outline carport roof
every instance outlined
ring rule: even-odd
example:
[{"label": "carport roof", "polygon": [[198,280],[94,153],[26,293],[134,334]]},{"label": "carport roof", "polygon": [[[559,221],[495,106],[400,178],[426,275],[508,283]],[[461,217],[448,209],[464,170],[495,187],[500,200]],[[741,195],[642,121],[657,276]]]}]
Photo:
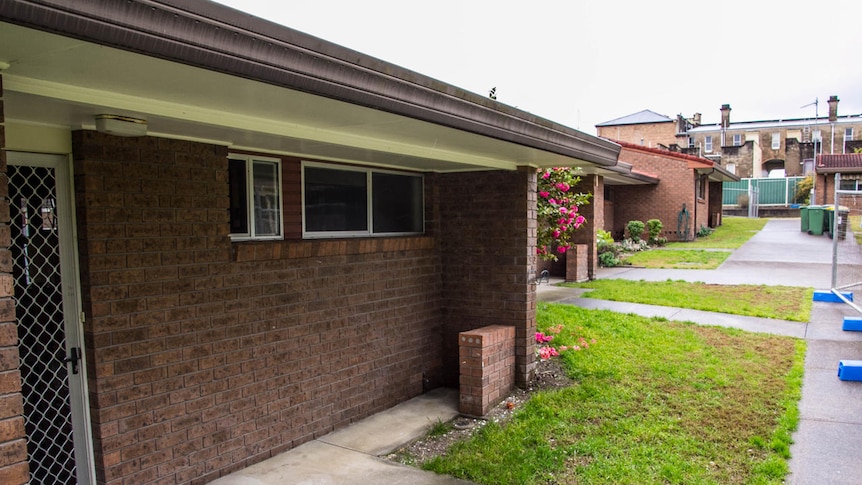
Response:
[{"label": "carport roof", "polygon": [[137,0],[115,1],[83,0],[4,0],[0,12],[0,67],[3,71],[7,122],[93,129],[95,115],[108,113],[146,119],[150,134],[222,143],[235,148],[426,171],[450,171],[562,166],[580,166],[588,173],[617,173],[618,145],[329,42],[214,3],[198,0]]},{"label": "carport roof", "polygon": [[815,169],[817,173],[862,173],[862,153],[854,153],[852,154],[834,154],[818,155],[816,158],[816,164]]}]

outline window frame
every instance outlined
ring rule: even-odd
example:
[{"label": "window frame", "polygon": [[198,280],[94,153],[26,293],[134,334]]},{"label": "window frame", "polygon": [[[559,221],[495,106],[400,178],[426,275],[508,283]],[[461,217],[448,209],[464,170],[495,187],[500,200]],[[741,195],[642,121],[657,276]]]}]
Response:
[{"label": "window frame", "polygon": [[[355,166],[304,160],[301,163],[301,173],[302,239],[311,239],[353,238],[372,237],[392,237],[399,236],[420,235],[425,233],[425,198],[424,175],[420,173]],[[306,205],[306,167],[334,170],[365,173],[366,228],[362,230],[320,231],[308,231],[308,217]],[[419,211],[421,219],[419,231],[389,232],[374,232],[374,174],[389,174],[417,178],[419,182],[419,192],[418,196],[421,206]]]},{"label": "window frame", "polygon": [[[282,160],[278,158],[236,153],[229,153],[227,157],[229,165],[233,161],[245,161],[245,186],[247,227],[248,231],[244,233],[229,233],[230,241],[250,241],[283,240],[285,232],[284,221],[284,193]],[[274,165],[276,170],[275,177],[275,191],[277,198],[274,208],[278,211],[277,221],[278,229],[276,234],[257,235],[254,198],[254,166],[256,162]],[[230,175],[227,180],[230,186]],[[232,206],[229,211],[233,210]]]},{"label": "window frame", "polygon": [[776,132],[771,134],[772,137],[771,142],[771,148],[774,150],[779,150],[781,146],[780,133]]},{"label": "window frame", "polygon": [[733,146],[741,146],[742,144],[742,135],[740,134],[733,134]]},{"label": "window frame", "polygon": [[711,153],[713,150],[713,140],[711,135],[707,135],[706,137],[705,135],[704,151],[707,153]]},{"label": "window frame", "polygon": [[707,195],[708,180],[708,176],[704,174],[698,174],[697,193],[696,195],[698,200],[705,200]]}]

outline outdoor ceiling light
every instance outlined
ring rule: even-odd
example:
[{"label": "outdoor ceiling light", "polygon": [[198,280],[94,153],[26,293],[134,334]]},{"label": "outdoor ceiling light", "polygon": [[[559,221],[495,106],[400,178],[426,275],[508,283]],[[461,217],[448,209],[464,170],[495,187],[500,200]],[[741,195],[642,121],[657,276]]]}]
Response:
[{"label": "outdoor ceiling light", "polygon": [[145,136],[147,133],[147,124],[146,120],[139,119],[125,116],[115,115],[103,114],[95,116],[95,122],[97,131],[114,135],[131,137],[140,136]]}]

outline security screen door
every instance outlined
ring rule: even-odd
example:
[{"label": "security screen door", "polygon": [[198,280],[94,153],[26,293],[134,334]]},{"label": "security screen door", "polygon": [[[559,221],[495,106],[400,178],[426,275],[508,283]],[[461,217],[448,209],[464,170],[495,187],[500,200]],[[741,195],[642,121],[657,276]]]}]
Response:
[{"label": "security screen door", "polygon": [[86,388],[86,368],[83,355],[83,331],[81,319],[68,158],[60,156],[8,152],[11,248],[25,424],[31,484],[94,484],[92,446]]}]

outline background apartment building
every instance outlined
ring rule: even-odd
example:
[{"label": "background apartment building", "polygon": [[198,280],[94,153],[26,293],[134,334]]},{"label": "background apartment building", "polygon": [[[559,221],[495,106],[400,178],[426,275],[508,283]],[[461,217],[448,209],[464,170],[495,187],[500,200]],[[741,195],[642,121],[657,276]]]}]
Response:
[{"label": "background apartment building", "polygon": [[710,159],[732,173],[744,178],[797,176],[814,173],[814,163],[816,155],[853,153],[854,149],[862,146],[862,114],[838,116],[838,97],[830,95],[828,117],[820,117],[816,111],[814,117],[797,119],[732,122],[730,104],[722,105],[720,123],[701,125],[701,113],[696,113],[691,119],[679,115],[675,119],[645,111],[597,125],[598,136],[654,148],[663,148]]}]

